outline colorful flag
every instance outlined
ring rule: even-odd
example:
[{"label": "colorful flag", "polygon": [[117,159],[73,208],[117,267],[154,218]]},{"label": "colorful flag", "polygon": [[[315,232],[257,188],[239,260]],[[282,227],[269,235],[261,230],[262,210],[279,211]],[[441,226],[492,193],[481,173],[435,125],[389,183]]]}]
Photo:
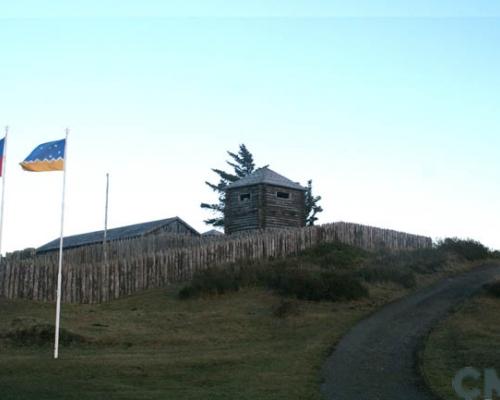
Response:
[{"label": "colorful flag", "polygon": [[5,138],[4,138],[0,140],[0,177],[3,176],[3,167],[5,155],[4,153],[5,145]]},{"label": "colorful flag", "polygon": [[64,170],[64,160],[66,139],[61,139],[63,140],[54,141],[42,144],[35,148],[27,158],[20,164],[24,170],[33,172],[56,171]]}]

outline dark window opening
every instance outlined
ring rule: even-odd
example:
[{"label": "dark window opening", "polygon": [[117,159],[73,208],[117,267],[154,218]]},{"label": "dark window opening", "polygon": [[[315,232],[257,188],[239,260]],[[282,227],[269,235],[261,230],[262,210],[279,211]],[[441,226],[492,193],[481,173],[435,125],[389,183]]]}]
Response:
[{"label": "dark window opening", "polygon": [[251,197],[250,193],[243,193],[245,194],[240,194],[240,201],[243,202],[249,201]]},{"label": "dark window opening", "polygon": [[289,199],[290,197],[290,193],[286,192],[277,192],[277,197],[280,198],[285,199]]}]

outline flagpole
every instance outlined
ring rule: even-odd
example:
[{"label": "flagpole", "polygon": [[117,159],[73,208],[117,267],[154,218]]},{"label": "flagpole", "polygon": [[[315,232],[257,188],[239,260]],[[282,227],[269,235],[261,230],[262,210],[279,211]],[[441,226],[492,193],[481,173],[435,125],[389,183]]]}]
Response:
[{"label": "flagpole", "polygon": [[0,257],[1,259],[2,249],[3,230],[4,216],[4,210],[5,188],[5,183],[6,175],[5,177],[6,167],[6,158],[7,144],[9,128],[7,125],[5,129],[4,147],[3,152],[2,169],[1,173],[2,179],[2,185],[1,204],[0,209],[1,207],[0,216]]},{"label": "flagpole", "polygon": [[109,189],[109,173],[107,173],[106,176],[106,189],[105,210],[105,221],[104,232],[103,243],[104,261],[104,265],[107,265],[107,235],[108,223],[108,219]]},{"label": "flagpole", "polygon": [[66,179],[67,164],[68,156],[67,158],[68,143],[69,129],[67,128],[65,132],[66,134],[65,141],[64,158],[63,181],[62,201],[61,214],[61,230],[59,250],[59,261],[57,283],[57,296],[56,311],[55,332],[55,336],[54,359],[58,359],[59,351],[59,341],[60,325],[61,303],[62,277],[63,249],[64,221],[65,201]]}]

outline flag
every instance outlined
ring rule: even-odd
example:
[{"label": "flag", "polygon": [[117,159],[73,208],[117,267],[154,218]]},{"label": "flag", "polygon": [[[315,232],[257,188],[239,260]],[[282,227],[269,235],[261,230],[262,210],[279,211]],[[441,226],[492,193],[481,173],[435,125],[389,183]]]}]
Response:
[{"label": "flag", "polygon": [[3,176],[3,168],[5,153],[4,155],[5,147],[5,138],[4,138],[0,140],[0,177]]},{"label": "flag", "polygon": [[35,148],[25,160],[20,164],[24,170],[33,172],[56,171],[64,170],[64,165],[65,149],[66,139],[44,143]]}]

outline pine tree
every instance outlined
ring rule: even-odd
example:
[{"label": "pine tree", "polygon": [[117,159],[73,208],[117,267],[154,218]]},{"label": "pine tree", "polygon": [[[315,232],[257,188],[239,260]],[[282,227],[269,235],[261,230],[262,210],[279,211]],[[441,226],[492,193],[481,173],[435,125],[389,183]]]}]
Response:
[{"label": "pine tree", "polygon": [[323,212],[322,207],[318,204],[321,199],[321,196],[314,196],[312,192],[312,180],[309,179],[307,189],[305,193],[306,217],[306,226],[313,226],[318,219],[316,216],[316,214]]},{"label": "pine tree", "polygon": [[228,185],[254,172],[255,168],[254,160],[252,155],[245,145],[241,143],[238,153],[234,153],[229,151],[226,153],[230,156],[231,160],[225,162],[233,168],[233,172],[228,172],[218,169],[213,169],[211,170],[219,176],[219,181],[217,185],[209,182],[205,182],[218,196],[218,203],[215,204],[201,203],[202,208],[210,210],[215,216],[204,221],[207,224],[216,227],[224,227],[225,189]]}]

